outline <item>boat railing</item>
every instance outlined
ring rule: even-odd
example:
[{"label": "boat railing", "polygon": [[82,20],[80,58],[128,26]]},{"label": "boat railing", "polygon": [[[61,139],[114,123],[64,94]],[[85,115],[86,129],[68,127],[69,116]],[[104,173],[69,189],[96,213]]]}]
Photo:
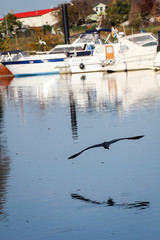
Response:
[{"label": "boat railing", "polygon": [[40,51],[42,52],[38,51],[39,52],[35,51],[25,51],[25,54],[28,55],[45,55],[49,53],[48,51],[45,52],[43,51],[44,52]]}]

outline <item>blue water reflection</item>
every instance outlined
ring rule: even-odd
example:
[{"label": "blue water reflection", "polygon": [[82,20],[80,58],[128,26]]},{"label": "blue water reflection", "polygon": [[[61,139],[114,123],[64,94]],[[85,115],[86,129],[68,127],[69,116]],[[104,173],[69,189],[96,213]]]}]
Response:
[{"label": "blue water reflection", "polygon": [[[44,239],[48,240],[79,239],[84,238],[85,240],[110,239],[118,240],[123,239],[137,239],[156,240],[160,238],[160,211],[159,202],[160,194],[159,185],[160,181],[159,140],[160,130],[159,126],[160,118],[160,73],[151,71],[140,71],[136,72],[110,74],[94,73],[82,75],[61,75],[21,78],[14,78],[8,86],[0,86],[1,108],[0,120],[3,124],[1,128],[0,158],[7,159],[5,169],[0,159],[0,166],[1,173],[0,180],[0,226],[1,238],[7,240]],[[108,151],[102,148],[89,150],[72,160],[68,160],[69,156],[91,145],[121,137],[129,137],[137,135],[146,135],[143,139],[136,141],[124,141],[113,144]],[[108,199],[112,199],[115,204],[108,205]]]}]

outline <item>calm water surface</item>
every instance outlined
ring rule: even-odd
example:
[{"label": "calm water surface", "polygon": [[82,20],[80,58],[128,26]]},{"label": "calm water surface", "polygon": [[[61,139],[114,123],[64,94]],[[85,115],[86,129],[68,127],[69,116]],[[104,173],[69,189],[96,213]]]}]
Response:
[{"label": "calm water surface", "polygon": [[[160,239],[160,134],[160,73],[149,71],[140,71],[127,73],[107,74],[97,73],[84,75],[62,76],[57,75],[14,79],[7,85],[0,81],[0,208],[0,240],[65,240],[70,239],[100,240],[108,239],[119,240],[124,239],[135,240],[155,240]],[[135,141],[122,141],[111,145],[110,150],[106,150],[102,148],[95,148],[85,152],[73,160],[68,160],[69,156],[91,145],[121,137],[129,137],[137,135],[146,135],[142,139]],[[115,204],[107,204],[109,197]]]}]

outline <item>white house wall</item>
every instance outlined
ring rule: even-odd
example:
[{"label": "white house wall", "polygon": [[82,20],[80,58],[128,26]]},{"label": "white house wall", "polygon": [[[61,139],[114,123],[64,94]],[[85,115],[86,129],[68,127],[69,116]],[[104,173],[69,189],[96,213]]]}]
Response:
[{"label": "white house wall", "polygon": [[35,16],[37,17],[33,17],[21,18],[17,19],[22,22],[23,25],[33,27],[37,27],[42,26],[41,16]]},{"label": "white house wall", "polygon": [[100,3],[93,8],[93,9],[96,13],[97,14],[102,14],[100,13],[105,14],[105,12],[107,5]]},{"label": "white house wall", "polygon": [[105,17],[106,13],[105,11],[107,7],[108,6],[102,3],[100,3],[93,8],[93,9],[95,13],[88,16],[87,19],[89,19],[93,21],[98,21],[99,20],[99,16],[102,15],[104,15]]},{"label": "white house wall", "polygon": [[41,16],[37,16],[24,18],[18,18],[20,19],[17,19],[21,21],[23,25],[33,27],[42,27],[42,26],[47,24],[52,26],[57,23],[57,21],[55,17],[54,17],[52,12],[45,14]]},{"label": "white house wall", "polygon": [[52,26],[57,23],[57,19],[56,18],[53,14],[53,12],[52,12],[42,15],[42,25],[46,25],[47,24]]}]

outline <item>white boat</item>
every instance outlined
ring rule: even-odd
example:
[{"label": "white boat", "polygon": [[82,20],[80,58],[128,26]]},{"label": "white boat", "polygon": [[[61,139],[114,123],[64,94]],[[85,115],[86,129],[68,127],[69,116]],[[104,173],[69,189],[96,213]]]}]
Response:
[{"label": "white boat", "polygon": [[114,53],[113,53],[116,49],[119,46],[117,45],[119,44],[115,43],[113,48],[113,44],[108,44],[96,45],[94,49],[95,50],[88,50],[91,52],[87,54],[87,50],[86,52],[74,52],[76,53],[72,56],[71,57],[69,56],[64,60],[65,66],[61,67],[60,68],[60,73],[70,73],[72,74],[77,73],[96,72],[101,72],[106,71],[106,66],[107,66],[114,63],[115,62]]},{"label": "white boat", "polygon": [[[58,45],[50,51],[45,54],[36,55],[32,56],[22,56],[17,60],[6,61],[2,62],[9,70],[15,77],[38,75],[45,74],[68,73],[81,73],[90,72],[105,71],[109,72],[122,71],[136,70],[149,69],[153,68],[153,63],[156,52],[157,46],[157,37],[151,33],[142,33],[125,36],[116,32],[117,37],[118,41],[114,43],[103,44],[99,36],[99,32],[105,29],[100,29],[102,30],[87,32],[82,34],[76,41],[71,44],[62,45]],[[109,29],[110,35],[111,33],[111,29]]]},{"label": "white boat", "polygon": [[[99,31],[85,31],[87,32],[81,34],[78,39],[77,39],[71,44],[58,45],[54,48],[48,52],[44,54],[44,53],[33,55],[31,55],[27,56],[23,53],[22,52],[18,59],[14,59],[14,56],[13,58],[2,61],[2,62],[15,77],[28,76],[46,74],[55,74],[60,73],[60,69],[66,66],[66,64],[64,60],[67,58],[67,54],[69,53],[73,55],[74,52],[85,52],[89,53],[88,46],[93,45],[97,45],[102,44],[102,42],[99,36]],[[90,52],[91,54],[91,49]]]},{"label": "white boat", "polygon": [[70,58],[65,59],[65,68],[60,68],[60,72],[64,73],[68,72],[75,73],[91,72],[100,71],[114,72],[119,71],[140,70],[147,69],[153,69],[153,61],[156,53],[157,43],[157,37],[151,33],[142,33],[124,36],[117,34],[118,41],[115,43],[111,43],[99,45],[96,45],[92,56],[77,56],[76,52],[75,55]]},{"label": "white boat", "polygon": [[65,54],[62,54],[54,56],[48,54],[44,55],[26,56],[22,56],[17,60],[5,61],[1,63],[6,66],[9,70],[15,77],[28,76],[46,74],[54,74],[59,73],[57,66],[58,64],[59,66],[63,65],[64,59],[66,57]]},{"label": "white boat", "polygon": [[109,66],[105,69],[109,72],[123,71],[138,70],[152,69],[155,56],[157,48],[158,41],[156,36],[154,34],[150,33],[138,33],[140,34],[135,34],[127,36],[122,37],[119,41],[119,47],[118,52],[115,52],[115,62]]}]

